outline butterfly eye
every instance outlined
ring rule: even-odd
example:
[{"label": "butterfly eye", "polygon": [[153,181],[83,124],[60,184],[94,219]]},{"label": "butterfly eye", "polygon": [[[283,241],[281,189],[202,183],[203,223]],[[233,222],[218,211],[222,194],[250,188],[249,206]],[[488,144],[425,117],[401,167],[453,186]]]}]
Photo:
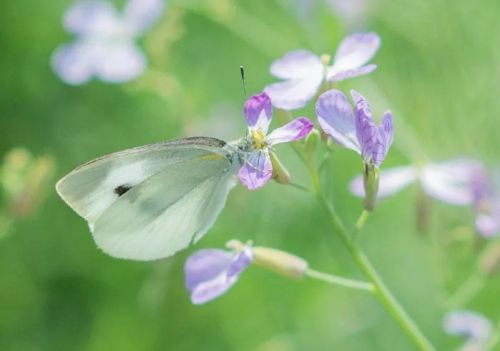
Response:
[{"label": "butterfly eye", "polygon": [[132,188],[132,186],[124,185],[120,185],[114,189],[115,194],[116,194],[120,197],[127,192]]}]

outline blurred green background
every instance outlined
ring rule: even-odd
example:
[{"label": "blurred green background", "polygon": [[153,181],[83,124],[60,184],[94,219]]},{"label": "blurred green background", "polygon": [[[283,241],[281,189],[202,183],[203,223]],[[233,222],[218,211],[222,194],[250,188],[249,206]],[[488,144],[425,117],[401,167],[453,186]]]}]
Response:
[{"label": "blurred green background", "polygon": [[[0,154],[4,156],[14,147],[23,147],[37,157],[52,157],[55,167],[53,176],[30,189],[36,192],[30,211],[12,211],[4,188],[0,245],[0,351],[63,350],[101,351],[108,350],[235,350],[280,351],[315,350],[414,350],[414,346],[372,296],[310,280],[292,281],[259,268],[250,268],[228,294],[204,306],[192,306],[183,282],[183,264],[190,251],[207,247],[222,247],[227,240],[235,238],[290,251],[307,259],[314,269],[359,278],[360,273],[311,196],[274,183],[253,193],[237,186],[213,229],[201,242],[171,258],[149,263],[116,260],[97,250],[85,222],[60,200],[54,190],[55,181],[80,163],[113,151],[193,134],[236,139],[246,131],[241,109],[244,100],[238,66],[245,65],[249,94],[255,93],[274,80],[267,71],[272,61],[292,49],[307,48],[317,53],[333,53],[342,37],[354,31],[377,31],[382,38],[382,47],[373,61],[380,67],[370,76],[353,79],[340,86],[345,91],[354,87],[372,100],[377,116],[389,107],[395,113],[396,142],[384,168],[423,160],[443,160],[463,155],[481,158],[494,165],[499,153],[500,109],[500,47],[498,43],[500,2],[492,0],[363,1],[365,10],[350,18],[321,1],[170,1],[163,20],[140,41],[149,58],[149,72],[127,84],[108,84],[97,81],[78,87],[64,85],[49,67],[50,54],[61,44],[73,40],[62,28],[61,20],[70,0],[20,0],[0,2]],[[429,202],[430,224],[424,232],[416,230],[416,186],[380,203],[359,241],[394,292],[439,350],[453,350],[462,340],[445,335],[441,327],[447,299],[475,269],[476,262],[486,244],[474,231],[472,211]],[[356,154],[340,149],[333,157],[333,187],[329,189],[344,220],[351,225],[361,211],[361,201],[348,194],[347,183],[360,169]],[[497,323],[500,313],[498,277],[491,276],[480,291],[458,307],[478,310]],[[277,150],[298,183],[307,184],[304,170],[287,145]],[[312,107],[298,112],[314,118]]]}]

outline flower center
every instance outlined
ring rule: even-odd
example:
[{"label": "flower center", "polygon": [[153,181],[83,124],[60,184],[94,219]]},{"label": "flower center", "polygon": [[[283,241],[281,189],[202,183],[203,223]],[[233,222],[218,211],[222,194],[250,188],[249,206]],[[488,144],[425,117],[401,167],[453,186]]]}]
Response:
[{"label": "flower center", "polygon": [[266,137],[266,136],[263,130],[259,128],[258,130],[252,130],[250,131],[250,135],[252,140],[252,144],[254,149],[263,149],[267,146]]}]

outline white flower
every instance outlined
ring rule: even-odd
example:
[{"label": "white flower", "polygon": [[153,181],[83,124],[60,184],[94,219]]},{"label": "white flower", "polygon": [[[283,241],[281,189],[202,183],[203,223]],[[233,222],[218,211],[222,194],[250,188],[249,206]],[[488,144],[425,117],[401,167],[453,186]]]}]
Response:
[{"label": "white flower", "polygon": [[146,66],[146,58],[135,42],[137,38],[144,34],[159,18],[163,12],[164,6],[163,0],[129,0],[125,6],[123,13],[119,13],[110,2],[102,0],[82,0],[77,2],[65,12],[63,23],[66,30],[76,36],[76,41],[60,46],[53,54],[51,59],[52,67],[62,80],[69,84],[77,85],[85,83],[94,77],[110,83],[117,83],[131,80],[142,74]]}]

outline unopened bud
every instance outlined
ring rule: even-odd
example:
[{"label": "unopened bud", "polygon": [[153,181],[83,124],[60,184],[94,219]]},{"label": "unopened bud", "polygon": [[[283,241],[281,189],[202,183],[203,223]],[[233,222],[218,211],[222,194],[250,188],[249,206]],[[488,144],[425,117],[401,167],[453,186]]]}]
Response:
[{"label": "unopened bud", "polygon": [[329,65],[331,58],[332,57],[328,54],[324,54],[320,56],[320,60],[322,64],[326,66]]},{"label": "unopened bud", "polygon": [[231,240],[226,243],[226,247],[234,251],[239,252],[245,250],[250,250],[252,251],[251,255],[253,259],[252,263],[256,264],[261,267],[291,278],[298,279],[303,277],[308,269],[308,263],[303,259],[287,252],[266,247],[253,247],[253,242],[249,241],[245,244],[237,240]]},{"label": "unopened bud", "polygon": [[270,151],[270,155],[273,171],[273,178],[277,183],[286,185],[290,182],[290,178],[291,178],[290,174],[283,164],[280,161],[274,152]]},{"label": "unopened bud", "polygon": [[318,142],[321,136],[320,135],[319,131],[316,129],[312,129],[312,131],[310,132],[306,138],[304,145],[304,151],[307,156],[313,156],[315,152]]},{"label": "unopened bud", "polygon": [[367,211],[371,212],[375,207],[378,192],[379,184],[380,173],[378,168],[373,165],[368,163],[364,163],[364,168],[363,177],[365,193],[364,207]]},{"label": "unopened bud", "polygon": [[254,263],[262,267],[291,278],[298,279],[303,277],[308,268],[308,263],[303,259],[299,257],[283,251],[265,247],[253,247],[254,255]]}]

